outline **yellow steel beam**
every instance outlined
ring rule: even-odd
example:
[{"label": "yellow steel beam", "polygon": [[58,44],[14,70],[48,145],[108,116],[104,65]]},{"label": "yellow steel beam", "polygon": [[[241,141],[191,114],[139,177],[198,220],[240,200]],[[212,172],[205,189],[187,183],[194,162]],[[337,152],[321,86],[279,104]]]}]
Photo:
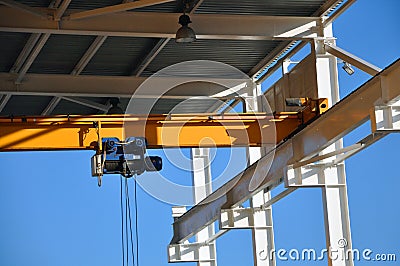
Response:
[{"label": "yellow steel beam", "polygon": [[148,148],[200,147],[262,146],[261,145],[279,143],[297,130],[299,126],[308,123],[326,109],[326,100],[316,100],[309,103],[300,113],[281,113],[273,115],[259,114],[239,114],[159,115],[142,116],[124,115],[59,116],[43,117],[24,117],[0,118],[0,151],[55,150],[101,150],[99,144],[102,137],[115,137],[123,140],[127,137],[145,137],[148,142]]}]

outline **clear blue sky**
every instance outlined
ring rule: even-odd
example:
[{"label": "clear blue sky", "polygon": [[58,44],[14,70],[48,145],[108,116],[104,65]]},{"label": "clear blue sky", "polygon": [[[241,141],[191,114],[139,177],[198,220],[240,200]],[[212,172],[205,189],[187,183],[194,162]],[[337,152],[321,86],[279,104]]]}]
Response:
[{"label": "clear blue sky", "polygon": [[[106,176],[103,187],[98,188],[95,179],[90,177],[90,158],[93,152],[27,152],[0,154],[0,265],[100,265],[121,265],[119,190],[119,176]],[[368,248],[377,253],[397,253],[397,263],[360,262],[359,265],[398,265],[400,258],[400,220],[399,201],[400,173],[397,169],[399,159],[400,136],[393,134],[351,158],[346,163],[353,247],[361,249]],[[378,66],[384,68],[399,57],[399,19],[400,0],[359,0],[334,23],[334,32],[337,39],[337,45]],[[275,205],[273,211],[276,248],[314,248],[318,250],[324,248],[325,240],[320,189],[303,189],[296,192]],[[140,265],[167,265],[166,247],[172,236],[171,206],[157,200],[139,189],[138,193],[139,215]],[[217,241],[218,259],[219,265],[252,265],[251,231],[239,230],[229,232]],[[350,77],[340,70],[340,88],[342,98],[367,80],[369,76],[358,70]],[[167,164],[165,170],[171,178],[183,183],[190,183],[190,174],[178,170]],[[346,144],[350,145],[369,134],[369,125],[365,125],[344,139]],[[224,152],[217,154],[214,172],[219,173],[223,164]],[[277,265],[303,265],[305,262],[279,261]],[[306,265],[326,265],[326,262],[310,262]],[[195,265],[194,262],[180,265]]]}]

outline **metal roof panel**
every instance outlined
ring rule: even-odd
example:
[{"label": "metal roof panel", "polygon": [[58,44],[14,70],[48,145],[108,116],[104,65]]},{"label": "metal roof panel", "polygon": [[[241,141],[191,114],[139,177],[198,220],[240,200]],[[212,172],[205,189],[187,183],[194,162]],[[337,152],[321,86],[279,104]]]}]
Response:
[{"label": "metal roof panel", "polygon": [[270,52],[275,47],[279,45],[280,41],[258,41],[236,40],[197,40],[190,44],[178,44],[172,39],[151,63],[143,74],[149,76],[150,75],[165,67],[184,61],[197,60],[213,60],[231,65],[246,73]]},{"label": "metal roof panel", "polygon": [[92,36],[64,35],[58,35],[52,34],[49,38],[30,68],[28,72],[30,73],[49,74],[67,74],[71,73],[73,69],[87,49],[96,37]]},{"label": "metal roof panel", "polygon": [[37,96],[13,95],[9,100],[4,108],[0,114],[1,115],[12,115],[16,116],[31,115],[40,115],[44,109],[45,109],[52,97],[48,96]]},{"label": "metal roof panel", "polygon": [[263,15],[278,16],[310,16],[322,6],[327,0],[248,0],[244,1],[240,0],[205,0],[196,11],[196,13],[219,14]]},{"label": "metal roof panel", "polygon": [[30,35],[31,34],[25,33],[0,32],[0,72],[9,72],[24,46]]},{"label": "metal roof panel", "polygon": [[157,43],[158,39],[152,38],[138,38],[116,37],[108,37],[92,59],[82,73],[84,75],[109,75],[114,76],[121,75],[119,76],[130,75],[136,66],[141,63],[141,61],[152,48]]},{"label": "metal roof panel", "polygon": [[77,114],[81,115],[96,114],[100,111],[98,110],[93,108],[78,104],[77,103],[65,100],[61,100],[57,106],[55,108],[52,113],[53,115],[64,114],[71,114],[69,115]]}]

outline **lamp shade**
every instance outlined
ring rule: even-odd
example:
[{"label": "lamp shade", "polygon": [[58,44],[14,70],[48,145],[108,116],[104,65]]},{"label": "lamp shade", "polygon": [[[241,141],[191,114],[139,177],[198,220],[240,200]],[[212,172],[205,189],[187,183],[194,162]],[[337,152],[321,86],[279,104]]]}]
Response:
[{"label": "lamp shade", "polygon": [[176,37],[175,39],[177,43],[190,43],[196,40],[196,36],[194,30],[187,25],[190,23],[191,23],[190,18],[188,15],[184,14],[179,17],[179,24],[183,25],[177,30]]},{"label": "lamp shade", "polygon": [[187,26],[181,26],[183,27],[179,28],[176,34],[176,39],[174,40],[178,43],[190,43],[196,40],[196,36],[194,30],[191,28]]}]

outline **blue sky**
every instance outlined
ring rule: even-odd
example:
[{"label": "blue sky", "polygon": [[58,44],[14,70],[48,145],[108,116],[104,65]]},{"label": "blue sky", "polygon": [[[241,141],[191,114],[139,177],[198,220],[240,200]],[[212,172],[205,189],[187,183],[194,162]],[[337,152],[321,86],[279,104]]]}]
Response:
[{"label": "blue sky", "polygon": [[[90,159],[92,152],[32,152],[0,154],[0,265],[121,265],[119,190],[119,176],[106,176],[102,187],[98,189],[95,179],[90,177]],[[392,134],[346,161],[346,166],[352,235],[354,248],[363,249],[368,248],[377,253],[395,253],[400,261],[400,214],[398,204],[400,197],[397,189],[400,185],[400,173],[396,168],[399,158],[397,149],[400,145],[400,136]],[[399,58],[399,12],[400,4],[399,0],[384,0],[379,2],[370,0],[359,0],[333,24],[338,46],[382,68]],[[319,250],[324,248],[325,240],[320,189],[302,189],[274,205],[273,211],[276,249],[313,248]],[[171,206],[156,199],[139,189],[138,193],[139,219],[140,265],[168,265],[166,250],[172,235]],[[248,230],[229,231],[217,241],[218,265],[252,265],[251,234]],[[355,75],[349,76],[340,70],[340,89],[342,98],[371,77],[357,69]],[[179,170],[167,164],[164,171],[171,179],[185,184],[191,181],[190,173]],[[369,123],[345,137],[345,144],[350,145],[369,134]],[[219,151],[215,160],[213,173],[218,174],[224,166],[225,151]],[[358,265],[397,265],[393,262],[364,262]],[[278,261],[278,265],[302,265],[302,262]],[[326,261],[310,263],[306,265],[326,265]],[[232,172],[239,171],[243,164],[238,163]],[[159,154],[159,151],[150,151],[149,154]],[[243,154],[239,152],[236,159],[240,159]],[[194,262],[180,265],[195,265]]]}]

